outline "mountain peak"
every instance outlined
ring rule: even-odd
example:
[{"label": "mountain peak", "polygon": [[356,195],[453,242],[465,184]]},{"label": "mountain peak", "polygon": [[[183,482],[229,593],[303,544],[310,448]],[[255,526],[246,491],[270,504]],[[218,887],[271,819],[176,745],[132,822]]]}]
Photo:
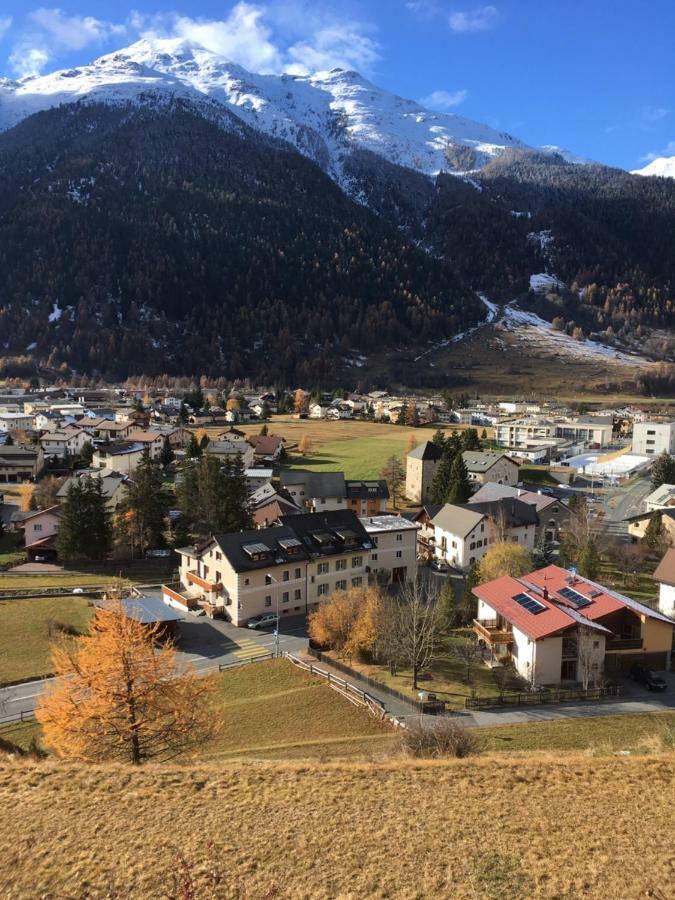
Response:
[{"label": "mountain peak", "polygon": [[675,156],[669,157],[660,157],[653,160],[641,169],[632,170],[631,174],[646,176],[653,176],[660,177],[675,178]]}]

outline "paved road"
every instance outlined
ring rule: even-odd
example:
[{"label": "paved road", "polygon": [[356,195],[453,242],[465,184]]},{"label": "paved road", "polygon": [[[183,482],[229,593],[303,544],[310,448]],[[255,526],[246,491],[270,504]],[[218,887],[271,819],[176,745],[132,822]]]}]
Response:
[{"label": "paved road", "polygon": [[[272,630],[256,631],[245,628],[238,628],[228,623],[203,617],[196,618],[185,614],[179,625],[182,633],[178,642],[178,659],[182,662],[190,662],[198,672],[208,673],[221,665],[236,664],[262,654],[275,651],[276,639]],[[39,696],[45,685],[54,679],[46,679],[0,689],[0,720],[31,712],[35,709]],[[279,651],[296,652],[305,649],[308,645],[306,627],[303,618],[283,619],[279,637]]]}]

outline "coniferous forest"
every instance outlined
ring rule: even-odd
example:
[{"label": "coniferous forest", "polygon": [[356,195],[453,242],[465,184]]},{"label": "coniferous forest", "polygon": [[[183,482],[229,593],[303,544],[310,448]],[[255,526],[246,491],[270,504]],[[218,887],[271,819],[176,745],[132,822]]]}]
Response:
[{"label": "coniferous forest", "polygon": [[73,104],[34,115],[0,136],[0,332],[2,374],[88,372],[118,379],[134,372],[184,374],[199,372],[268,381],[331,383],[338,363],[352,352],[368,353],[427,344],[467,330],[486,315],[476,290],[500,302],[527,294],[530,273],[552,271],[571,287],[561,298],[529,298],[540,313],[561,327],[602,335],[603,339],[632,341],[654,329],[672,329],[675,274],[675,181],[639,177],[601,166],[579,166],[529,151],[509,151],[467,180],[443,174],[434,181],[364,154],[351,162],[351,199],[319,167],[284,144],[267,139],[221,111],[210,117],[177,100],[164,107]]}]

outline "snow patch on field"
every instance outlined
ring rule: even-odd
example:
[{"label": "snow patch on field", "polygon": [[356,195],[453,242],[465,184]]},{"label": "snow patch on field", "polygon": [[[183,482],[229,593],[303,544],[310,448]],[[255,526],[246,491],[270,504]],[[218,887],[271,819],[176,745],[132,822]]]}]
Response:
[{"label": "snow patch on field", "polygon": [[59,306],[58,301],[53,302],[53,308],[51,312],[48,317],[48,322],[53,323],[59,321],[62,315],[63,311]]},{"label": "snow patch on field", "polygon": [[545,293],[548,291],[555,289],[564,288],[565,284],[555,276],[543,273],[530,275],[530,289],[538,293]]},{"label": "snow patch on field", "polygon": [[626,365],[638,367],[649,361],[643,358],[619,351],[609,346],[586,339],[582,341],[576,340],[564,332],[555,330],[551,324],[536,314],[520,309],[514,300],[504,308],[503,316],[498,323],[499,327],[516,335],[517,339],[537,349],[543,350],[550,354],[557,354],[592,361],[615,361]]}]

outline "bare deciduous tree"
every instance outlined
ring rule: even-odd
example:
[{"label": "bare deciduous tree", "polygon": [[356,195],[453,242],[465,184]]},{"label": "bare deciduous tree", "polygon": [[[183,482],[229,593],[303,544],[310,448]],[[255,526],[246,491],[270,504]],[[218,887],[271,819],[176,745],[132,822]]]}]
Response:
[{"label": "bare deciduous tree", "polygon": [[392,663],[408,667],[412,672],[413,688],[417,690],[419,673],[429,666],[433,656],[438,632],[438,619],[435,594],[430,591],[427,586],[417,581],[405,583],[398,597],[391,597],[386,605],[383,617],[383,629],[382,642],[385,654]]},{"label": "bare deciduous tree", "polygon": [[471,684],[471,673],[478,657],[478,652],[476,636],[472,634],[468,634],[455,644],[453,650],[454,654],[464,663],[465,669],[465,683]]}]

